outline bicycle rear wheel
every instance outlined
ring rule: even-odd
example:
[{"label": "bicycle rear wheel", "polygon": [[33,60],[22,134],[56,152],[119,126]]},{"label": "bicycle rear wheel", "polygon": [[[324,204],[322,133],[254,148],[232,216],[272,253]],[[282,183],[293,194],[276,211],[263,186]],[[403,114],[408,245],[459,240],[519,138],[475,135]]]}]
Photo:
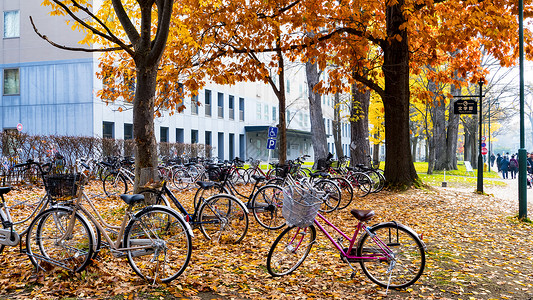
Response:
[{"label": "bicycle rear wheel", "polygon": [[192,251],[192,244],[191,235],[188,227],[185,222],[174,210],[164,207],[147,207],[137,214],[128,224],[125,231],[124,244],[126,248],[139,248],[127,251],[127,258],[130,265],[135,272],[142,278],[153,283],[160,282],[169,283],[183,273],[189,263]]},{"label": "bicycle rear wheel", "polygon": [[[383,287],[402,288],[411,285],[417,281],[424,271],[425,265],[425,253],[423,245],[419,239],[414,233],[402,226],[392,223],[383,223],[370,228],[370,231],[376,235],[374,239],[366,233],[361,238],[357,250],[357,256],[372,257],[376,259],[365,259],[360,261],[361,268],[365,274],[370,280]],[[381,242],[388,247],[377,245]],[[392,255],[389,259],[387,254]],[[387,250],[386,254],[383,249]]]},{"label": "bicycle rear wheel", "polygon": [[267,257],[267,269],[270,275],[276,277],[290,274],[301,265],[308,255],[316,239],[316,228],[312,225],[305,228],[296,227],[292,226],[285,229],[275,240],[271,247]]},{"label": "bicycle rear wheel", "polygon": [[256,220],[261,226],[272,230],[282,228],[285,224],[285,220],[282,215],[283,197],[283,189],[276,185],[265,185],[256,192],[251,201],[251,209]]},{"label": "bicycle rear wheel", "polygon": [[76,212],[73,221],[75,222],[71,224],[71,217],[74,212],[70,209],[63,207],[54,207],[40,213],[31,223],[26,238],[27,253],[32,263],[39,268],[42,261],[59,266],[74,272],[82,272],[91,261],[95,247],[94,242],[94,234],[86,218]]},{"label": "bicycle rear wheel", "polygon": [[[5,222],[1,214],[0,217],[0,223],[1,221],[0,225],[4,230],[8,229],[8,226],[6,226]],[[2,253],[5,247],[5,245],[0,245],[0,253]],[[7,239],[8,237],[6,236],[5,238]]]},{"label": "bicycle rear wheel", "polygon": [[220,194],[209,198],[202,204],[199,210],[198,219],[201,231],[207,239],[214,240],[220,243],[239,243],[245,236],[248,230],[249,222],[247,210],[241,202],[231,195]]},{"label": "bicycle rear wheel", "polygon": [[109,173],[104,179],[103,183],[103,187],[104,191],[107,196],[111,196],[115,195],[126,194],[128,189],[127,182],[125,177],[119,174],[115,173]]},{"label": "bicycle rear wheel", "polygon": [[339,210],[343,209],[349,206],[351,203],[353,199],[353,188],[351,184],[346,178],[342,177],[334,177],[330,179],[334,181],[335,181],[339,187],[341,191],[341,201],[338,207],[336,208]]}]

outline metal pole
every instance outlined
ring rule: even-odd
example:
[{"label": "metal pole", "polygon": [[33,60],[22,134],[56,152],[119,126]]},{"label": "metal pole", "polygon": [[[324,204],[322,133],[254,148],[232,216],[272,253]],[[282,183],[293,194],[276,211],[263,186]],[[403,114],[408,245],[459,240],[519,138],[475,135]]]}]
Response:
[{"label": "metal pole", "polygon": [[482,145],[482,134],[483,130],[482,126],[483,122],[482,105],[482,98],[483,100],[482,89],[483,82],[481,79],[479,82],[479,141],[478,154],[477,187],[477,192],[479,193],[483,193],[483,168]]},{"label": "metal pole", "polygon": [[518,178],[519,200],[519,218],[523,219],[527,218],[527,176],[526,159],[527,161],[525,146],[525,137],[524,114],[524,53],[523,16],[523,0],[519,0],[519,53],[520,75],[520,148],[518,152],[519,162],[519,174]]},{"label": "metal pole", "polygon": [[491,116],[490,112],[491,108],[491,102],[489,97],[488,110],[488,150],[489,148],[488,155],[488,160],[487,158],[488,164],[488,170],[490,173],[491,169],[491,158],[492,154],[491,139],[491,133],[490,129],[491,123]]}]

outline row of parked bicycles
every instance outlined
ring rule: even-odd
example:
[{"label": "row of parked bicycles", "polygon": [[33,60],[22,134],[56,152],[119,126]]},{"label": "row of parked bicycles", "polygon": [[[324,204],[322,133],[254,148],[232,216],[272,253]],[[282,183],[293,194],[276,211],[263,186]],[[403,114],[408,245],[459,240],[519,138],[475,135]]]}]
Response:
[{"label": "row of parked bicycles", "polygon": [[[273,277],[289,274],[303,263],[316,239],[316,228],[324,232],[341,254],[341,258],[354,270],[352,263],[359,262],[365,273],[373,282],[386,287],[403,287],[413,284],[422,274],[425,263],[425,245],[414,231],[403,225],[391,222],[370,226],[364,224],[374,216],[372,211],[352,210],[351,214],[360,222],[353,236],[346,235],[326,219],[325,214],[348,207],[355,197],[360,197],[380,191],[384,184],[383,174],[378,170],[362,166],[346,167],[344,158],[336,162],[329,156],[318,163],[320,170],[312,171],[302,166],[307,156],[302,156],[284,165],[274,164],[265,172],[257,161],[251,159],[247,168],[245,162],[237,158],[229,162],[218,163],[197,160],[186,162],[174,160],[165,161],[159,169],[163,184],[157,188],[143,190],[140,194],[131,194],[135,175],[132,160],[127,158],[112,158],[102,161],[80,160],[78,169],[82,171],[75,174],[50,174],[41,164],[31,161],[15,166],[42,178],[46,193],[25,219],[14,221],[10,210],[20,204],[7,205],[4,197],[12,188],[6,187],[0,188],[0,217],[2,224],[0,231],[0,252],[7,246],[19,246],[21,252],[26,253],[37,269],[43,269],[52,264],[74,272],[83,271],[104,247],[118,257],[126,257],[133,270],[141,277],[150,282],[170,282],[184,272],[192,255],[193,229],[198,229],[205,238],[221,243],[241,243],[248,232],[250,213],[259,225],[269,230],[278,230],[288,225],[275,241],[267,257],[267,270]],[[125,204],[119,225],[113,225],[106,221],[93,199],[84,189],[90,179],[102,181],[105,196],[118,196]],[[192,206],[179,202],[179,193],[196,185]],[[343,236],[342,240],[335,241],[318,221],[320,219]],[[343,240],[348,242],[348,247],[343,246]]]}]

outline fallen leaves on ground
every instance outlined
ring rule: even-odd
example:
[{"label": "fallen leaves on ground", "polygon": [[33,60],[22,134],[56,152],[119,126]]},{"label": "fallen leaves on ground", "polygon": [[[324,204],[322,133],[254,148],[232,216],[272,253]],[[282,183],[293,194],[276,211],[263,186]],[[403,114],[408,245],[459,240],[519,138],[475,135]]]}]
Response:
[{"label": "fallen leaves on ground", "polygon": [[[216,244],[206,239],[199,230],[194,230],[192,258],[185,272],[170,284],[149,285],[134,274],[125,258],[116,258],[106,249],[101,251],[97,259],[82,273],[69,273],[59,268],[37,272],[25,255],[20,253],[18,247],[6,247],[0,258],[0,296],[11,299],[44,299],[70,297],[81,299],[109,298],[124,299],[142,299],[149,296],[156,299],[400,299],[530,299],[533,295],[533,246],[533,225],[516,221],[517,203],[509,203],[490,196],[439,189],[413,190],[402,193],[383,192],[354,200],[350,207],[327,215],[331,222],[351,234],[357,223],[348,211],[353,208],[375,210],[376,216],[369,224],[394,220],[411,227],[422,236],[428,248],[425,272],[416,284],[406,289],[385,291],[367,279],[356,263],[354,280],[349,278],[353,271],[340,260],[338,252],[321,233],[307,260],[291,275],[272,279],[266,270],[266,257],[273,241],[281,231],[268,231],[259,226],[250,213],[250,228],[243,242],[237,245]],[[116,219],[122,206],[120,200],[102,197],[101,187],[94,183],[88,191],[107,220]],[[24,201],[37,198],[45,192],[34,189],[30,190],[12,191],[8,196],[8,201]],[[194,191],[176,193],[184,204],[192,202]],[[16,230],[23,230],[23,226],[18,226]]]}]

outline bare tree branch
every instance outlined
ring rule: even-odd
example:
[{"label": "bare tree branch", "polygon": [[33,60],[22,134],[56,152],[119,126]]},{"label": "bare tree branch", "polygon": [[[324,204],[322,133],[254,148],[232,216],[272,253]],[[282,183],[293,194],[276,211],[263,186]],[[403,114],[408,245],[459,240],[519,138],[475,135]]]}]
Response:
[{"label": "bare tree branch", "polygon": [[[46,41],[53,46],[57,48],[71,51],[88,52],[104,52],[121,51],[125,49],[122,47],[105,48],[101,49],[85,48],[79,48],[60,45],[50,40],[47,36],[40,33],[36,27],[31,16],[30,17],[30,21],[34,30],[36,34],[44,40]],[[131,48],[131,45],[127,46]]]}]

